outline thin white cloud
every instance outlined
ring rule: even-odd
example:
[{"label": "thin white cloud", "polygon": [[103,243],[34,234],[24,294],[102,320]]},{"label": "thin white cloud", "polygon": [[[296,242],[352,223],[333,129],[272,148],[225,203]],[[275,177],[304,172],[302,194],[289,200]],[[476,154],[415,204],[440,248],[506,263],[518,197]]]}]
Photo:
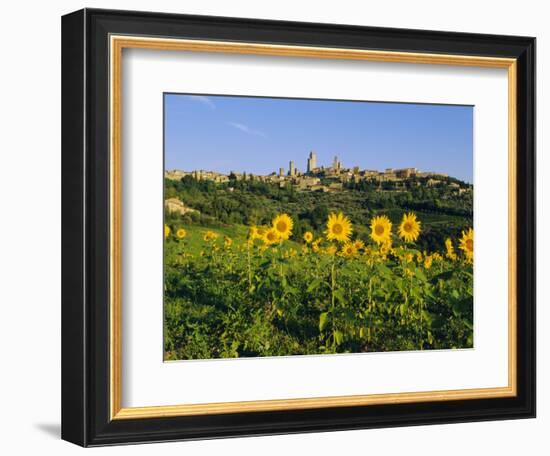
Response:
[{"label": "thin white cloud", "polygon": [[267,137],[265,133],[259,130],[255,130],[244,124],[236,122],[227,122],[227,124],[247,134],[251,135],[260,136],[265,138]]},{"label": "thin white cloud", "polygon": [[213,110],[217,108],[215,104],[210,98],[206,96],[196,95],[190,95],[189,98],[190,99],[194,101],[198,102],[204,105]]}]

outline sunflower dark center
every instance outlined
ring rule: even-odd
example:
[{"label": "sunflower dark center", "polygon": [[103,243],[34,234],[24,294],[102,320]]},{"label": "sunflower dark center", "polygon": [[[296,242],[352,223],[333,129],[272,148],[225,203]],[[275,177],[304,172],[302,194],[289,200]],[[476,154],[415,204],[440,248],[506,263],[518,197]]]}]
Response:
[{"label": "sunflower dark center", "polygon": [[408,232],[412,231],[412,227],[411,223],[407,222],[406,222],[403,227],[404,231]]},{"label": "sunflower dark center", "polygon": [[333,225],[333,232],[336,234],[341,234],[343,231],[343,226],[341,224],[337,223]]},{"label": "sunflower dark center", "polygon": [[384,232],[384,227],[381,225],[376,225],[375,228],[375,233],[378,235],[382,235]]},{"label": "sunflower dark center", "polygon": [[473,239],[470,239],[466,240],[466,246],[469,251],[473,251],[474,246],[474,242]]},{"label": "sunflower dark center", "polygon": [[285,221],[282,220],[278,222],[276,226],[278,230],[278,231],[282,232],[286,231],[287,227],[287,225]]}]

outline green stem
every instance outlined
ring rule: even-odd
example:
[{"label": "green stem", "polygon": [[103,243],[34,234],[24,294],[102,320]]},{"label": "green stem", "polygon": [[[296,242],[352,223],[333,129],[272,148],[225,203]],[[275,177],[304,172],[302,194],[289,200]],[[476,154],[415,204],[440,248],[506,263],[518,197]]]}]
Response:
[{"label": "green stem", "polygon": [[282,282],[284,278],[283,261],[283,255],[282,246],[283,242],[281,241],[280,240],[279,247],[279,255],[280,263],[279,261],[280,266],[280,270],[281,282]]},{"label": "green stem", "polygon": [[333,311],[335,307],[335,297],[334,290],[335,292],[336,278],[335,263],[333,260],[331,267],[331,311]]},{"label": "green stem", "polygon": [[334,336],[335,330],[335,320],[334,316],[335,302],[335,295],[336,279],[336,275],[335,260],[333,260],[331,267],[331,323],[333,335],[333,348],[336,349],[336,341]]},{"label": "green stem", "polygon": [[[368,299],[369,303],[368,307],[367,312],[369,318],[371,317],[372,309],[373,309],[372,290],[372,275],[369,279]],[[367,339],[370,344],[372,340],[371,329],[370,324],[367,330]]]},{"label": "green stem", "polygon": [[423,342],[422,325],[423,321],[422,320],[422,300],[419,301],[420,316],[419,339],[420,337],[420,350],[423,350]]},{"label": "green stem", "polygon": [[252,276],[251,263],[250,248],[250,244],[247,243],[247,257],[248,277],[248,285],[249,293],[251,293],[252,287]]}]

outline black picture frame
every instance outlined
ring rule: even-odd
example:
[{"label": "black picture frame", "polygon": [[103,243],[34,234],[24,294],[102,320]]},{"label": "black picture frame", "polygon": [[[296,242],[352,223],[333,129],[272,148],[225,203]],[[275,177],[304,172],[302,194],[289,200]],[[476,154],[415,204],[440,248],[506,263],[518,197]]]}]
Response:
[{"label": "black picture frame", "polygon": [[[91,9],[84,9],[62,17],[62,438],[82,446],[290,433],[327,431],[535,417],[535,45],[535,38],[275,21]],[[109,281],[109,38],[113,34],[294,45],[517,58],[517,219],[522,221],[517,226],[517,392],[516,397],[259,412],[119,420],[110,420]]]}]

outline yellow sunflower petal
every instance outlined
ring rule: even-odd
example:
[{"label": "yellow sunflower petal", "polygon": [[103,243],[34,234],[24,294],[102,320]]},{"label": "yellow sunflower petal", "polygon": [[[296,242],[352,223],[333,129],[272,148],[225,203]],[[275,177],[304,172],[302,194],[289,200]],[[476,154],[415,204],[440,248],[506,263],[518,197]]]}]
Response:
[{"label": "yellow sunflower petal", "polygon": [[269,228],[265,233],[262,238],[262,239],[266,245],[270,245],[278,243],[282,238],[278,231],[274,228]]},{"label": "yellow sunflower petal", "polygon": [[472,262],[474,253],[474,233],[472,227],[467,230],[462,232],[462,237],[459,243],[459,247],[464,253],[468,262]]},{"label": "yellow sunflower petal", "polygon": [[272,228],[276,230],[281,238],[286,240],[292,235],[292,231],[294,223],[291,217],[287,213],[283,213],[278,215],[273,219],[272,224]]},{"label": "yellow sunflower petal", "polygon": [[452,241],[449,237],[445,241],[446,253],[446,257],[452,260],[456,260],[457,255],[456,255]]},{"label": "yellow sunflower petal", "polygon": [[325,230],[327,241],[335,240],[341,242],[345,242],[349,241],[350,236],[353,230],[352,225],[348,217],[345,216],[341,213],[330,213],[327,223],[327,229]]},{"label": "yellow sunflower petal", "polygon": [[371,221],[371,232],[370,236],[372,240],[379,244],[383,244],[388,243],[391,239],[391,230],[392,224],[386,215],[374,217]]},{"label": "yellow sunflower petal", "polygon": [[421,222],[417,220],[416,214],[412,213],[408,213],[403,215],[403,217],[398,229],[398,233],[399,237],[405,240],[405,242],[413,242],[417,240],[420,234],[421,230]]}]

